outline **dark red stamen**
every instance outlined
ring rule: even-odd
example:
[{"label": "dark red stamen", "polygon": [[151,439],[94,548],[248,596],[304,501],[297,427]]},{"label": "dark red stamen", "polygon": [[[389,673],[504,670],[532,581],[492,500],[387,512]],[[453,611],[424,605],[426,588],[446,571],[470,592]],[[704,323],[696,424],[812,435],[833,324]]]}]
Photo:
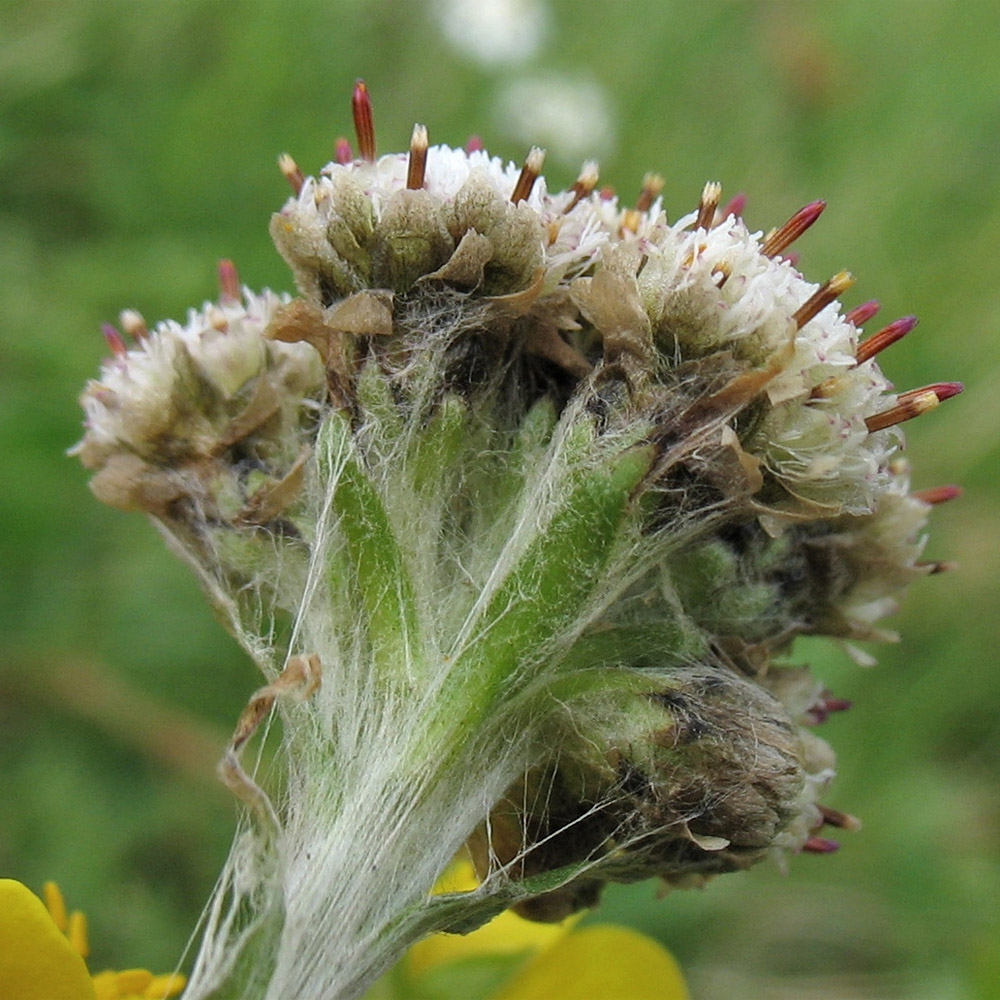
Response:
[{"label": "dark red stamen", "polygon": [[475,134],[470,137],[465,145],[464,149],[466,153],[471,153],[481,151],[485,148],[483,141],[480,136]]},{"label": "dark red stamen", "polygon": [[857,364],[862,364],[901,339],[917,325],[918,321],[917,316],[909,315],[900,318],[882,328],[859,344],[856,352]]},{"label": "dark red stamen", "polygon": [[779,254],[796,240],[815,222],[826,206],[826,201],[818,200],[809,203],[794,214],[781,226],[767,236],[761,248],[761,252],[766,256],[773,257]]},{"label": "dark red stamen", "polygon": [[823,699],[823,706],[827,713],[845,711],[853,707],[853,702],[848,699],[839,698],[830,696]]},{"label": "dark red stamen", "polygon": [[940,403],[959,394],[964,390],[964,383],[956,381],[935,383],[916,389],[906,391],[897,396],[897,401],[914,398],[928,391],[933,391]]},{"label": "dark red stamen", "polygon": [[799,330],[823,309],[837,298],[854,283],[855,279],[848,271],[841,271],[822,284],[796,312],[793,317]]},{"label": "dark red stamen", "polygon": [[295,195],[299,194],[305,181],[305,176],[293,158],[288,153],[282,153],[278,158],[278,164],[281,171],[292,188]]},{"label": "dark red stamen", "polygon": [[856,327],[861,327],[879,311],[881,305],[878,300],[872,299],[858,305],[846,312],[845,319]]},{"label": "dark red stamen", "polygon": [[914,565],[918,568],[927,570],[930,575],[934,575],[952,571],[958,568],[958,564],[953,561],[919,561]]},{"label": "dark red stamen", "polygon": [[962,494],[962,488],[956,485],[944,485],[915,491],[911,495],[915,498],[923,502],[933,505],[943,503],[956,498]]},{"label": "dark red stamen", "polygon": [[961,392],[965,386],[959,382],[946,382],[933,384],[904,392],[898,395],[896,405],[885,411],[866,418],[865,422],[869,432],[885,429],[920,415],[936,407],[945,400]]},{"label": "dark red stamen", "polygon": [[649,210],[661,192],[664,186],[664,179],[661,175],[653,173],[647,173],[644,177],[641,191],[635,207],[636,211],[641,213]]},{"label": "dark red stamen", "polygon": [[352,97],[352,110],[357,141],[361,158],[373,163],[376,157],[375,133],[371,98],[364,81],[359,79],[356,82]]},{"label": "dark red stamen", "polygon": [[830,808],[821,804],[816,804],[822,816],[823,824],[843,829],[854,831],[861,829],[861,822],[853,815]]},{"label": "dark red stamen", "polygon": [[562,214],[567,214],[584,198],[590,195],[596,186],[599,176],[598,164],[594,161],[586,161],[583,165],[577,179],[571,187],[572,197]]},{"label": "dark red stamen", "polygon": [[510,198],[512,204],[518,204],[529,196],[541,172],[545,156],[545,151],[538,147],[532,147],[527,156]]},{"label": "dark red stamen", "polygon": [[707,182],[704,187],[699,202],[698,214],[695,229],[709,229],[714,223],[715,217],[722,191],[721,183],[716,182]]},{"label": "dark red stamen", "polygon": [[411,138],[408,163],[407,188],[411,190],[416,190],[423,187],[425,176],[428,141],[428,134],[425,125],[415,124]]},{"label": "dark red stamen", "polygon": [[902,400],[890,409],[866,418],[865,422],[867,428],[870,433],[885,429],[916,417],[935,408],[941,402],[932,390],[927,390],[922,393],[911,396],[907,400]]}]

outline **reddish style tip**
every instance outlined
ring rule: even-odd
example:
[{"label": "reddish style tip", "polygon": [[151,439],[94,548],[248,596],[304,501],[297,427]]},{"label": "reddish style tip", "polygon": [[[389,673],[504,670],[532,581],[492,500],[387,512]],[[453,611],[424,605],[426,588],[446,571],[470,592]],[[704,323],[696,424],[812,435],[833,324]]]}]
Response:
[{"label": "reddish style tip", "polygon": [[239,301],[241,296],[239,275],[233,261],[229,259],[221,259],[217,266],[217,277],[221,301]]},{"label": "reddish style tip", "polygon": [[878,300],[872,299],[858,305],[854,307],[845,313],[845,319],[856,327],[861,327],[879,311],[881,304]]},{"label": "reddish style tip", "polygon": [[464,149],[466,153],[471,153],[481,151],[485,148],[483,141],[479,135],[471,135],[465,145]]},{"label": "reddish style tip", "polygon": [[730,199],[722,209],[720,214],[723,221],[730,216],[741,217],[745,208],[747,200],[747,195],[743,192],[739,192]]},{"label": "reddish style tip", "polygon": [[375,134],[372,103],[368,90],[363,80],[357,79],[352,97],[352,110],[358,146],[361,158],[373,163],[376,157]]},{"label": "reddish style tip", "polygon": [[807,204],[793,215],[781,226],[768,235],[761,248],[761,252],[766,256],[773,257],[779,254],[803,234],[818,218],[826,206],[826,202],[822,200],[817,200]]},{"label": "reddish style tip", "polygon": [[812,853],[827,854],[832,853],[838,850],[840,845],[838,841],[824,837],[812,836],[806,840],[802,847],[803,851]]},{"label": "reddish style tip", "polygon": [[940,401],[943,401],[959,394],[964,391],[964,384],[959,381],[935,383],[927,387],[934,391]]},{"label": "reddish style tip", "polygon": [[104,336],[110,348],[115,355],[120,357],[127,354],[128,348],[122,335],[116,327],[108,323],[103,323],[101,327]]},{"label": "reddish style tip", "polygon": [[345,165],[351,163],[354,158],[353,150],[349,141],[344,137],[338,137],[335,143],[335,159],[338,164]]},{"label": "reddish style tip", "polygon": [[859,344],[856,352],[857,364],[862,364],[901,339],[913,329],[918,323],[917,316],[909,315],[900,318],[887,325]]},{"label": "reddish style tip", "polygon": [[928,385],[898,394],[896,405],[887,410],[868,417],[865,422],[869,432],[881,430],[911,419],[935,408],[943,401],[962,392],[965,386],[960,382],[942,382]]},{"label": "reddish style tip", "polygon": [[946,502],[956,498],[963,493],[961,487],[951,484],[914,491],[911,495],[915,498],[921,501],[932,505]]},{"label": "reddish style tip", "polygon": [[853,706],[853,702],[847,699],[839,698],[829,695],[824,695],[820,700],[811,706],[806,713],[806,721],[815,724],[820,724],[826,721],[830,714],[848,710]]}]

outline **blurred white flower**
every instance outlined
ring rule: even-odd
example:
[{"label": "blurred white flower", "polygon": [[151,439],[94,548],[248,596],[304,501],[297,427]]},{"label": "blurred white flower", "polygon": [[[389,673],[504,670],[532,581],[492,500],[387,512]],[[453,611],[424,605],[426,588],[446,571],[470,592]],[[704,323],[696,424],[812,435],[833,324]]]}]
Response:
[{"label": "blurred white flower", "polygon": [[548,6],[539,0],[437,0],[434,6],[437,19],[446,37],[461,54],[473,61],[495,64],[522,62],[538,50],[547,32],[549,17]]},{"label": "blurred white flower", "polygon": [[584,156],[606,156],[614,149],[616,138],[612,115],[603,88],[591,79],[549,74],[511,80],[499,93],[495,113],[499,126],[515,139],[548,147],[552,159],[574,166]]}]

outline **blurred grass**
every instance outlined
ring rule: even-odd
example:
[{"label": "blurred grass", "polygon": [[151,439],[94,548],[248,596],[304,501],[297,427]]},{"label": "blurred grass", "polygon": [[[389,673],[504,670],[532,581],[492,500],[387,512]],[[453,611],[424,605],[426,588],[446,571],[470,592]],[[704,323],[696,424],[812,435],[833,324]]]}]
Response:
[{"label": "blurred grass", "polygon": [[[831,202],[823,220],[801,243],[803,269],[816,281],[847,265],[860,277],[852,302],[879,296],[888,318],[915,311],[923,322],[886,362],[901,387],[958,377],[968,391],[909,431],[917,488],[958,480],[967,494],[936,513],[928,556],[958,560],[961,570],[915,587],[896,623],[904,642],[881,650],[877,669],[857,669],[836,647],[812,642],[800,651],[856,709],[826,724],[842,763],[829,803],[861,815],[867,825],[833,857],[794,859],[789,876],[763,869],[657,902],[650,884],[611,892],[597,917],[629,922],[662,938],[681,958],[700,998],[1000,998],[1000,693],[996,589],[1000,576],[997,429],[1000,425],[1000,267],[1000,59],[1000,8],[992,3],[882,2],[553,2],[550,42],[520,67],[482,69],[447,47],[425,4],[394,0],[322,2],[2,2],[0,6],[0,560],[0,870],[36,886],[54,877],[91,917],[95,964],[172,966],[193,927],[228,843],[235,809],[211,778],[212,762],[257,677],[211,616],[192,581],[143,520],[103,508],[88,495],[84,472],[62,454],[80,432],[76,396],[104,353],[98,325],[133,305],[151,319],[178,314],[214,293],[214,261],[232,256],[250,286],[291,284],[265,233],[269,214],[287,195],[273,158],[286,149],[309,171],[329,159],[334,137],[350,128],[348,100],[354,77],[364,75],[373,91],[382,148],[403,146],[413,120],[427,121],[433,141],[460,143],[477,131],[495,153],[524,155],[495,109],[498,88],[513,76],[542,72],[582,76],[602,86],[615,113],[618,143],[602,162],[602,178],[630,197],[648,168],[663,171],[671,216],[692,207],[706,178],[749,193],[748,222],[765,229],[814,196]],[[574,169],[552,157],[551,183],[571,181]]]}]

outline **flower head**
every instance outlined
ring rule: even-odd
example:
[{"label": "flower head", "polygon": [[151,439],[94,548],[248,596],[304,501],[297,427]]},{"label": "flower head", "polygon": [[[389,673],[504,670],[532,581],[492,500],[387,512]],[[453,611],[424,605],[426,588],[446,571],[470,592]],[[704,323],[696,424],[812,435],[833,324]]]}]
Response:
[{"label": "flower head", "polygon": [[[568,191],[548,192],[537,148],[517,167],[470,148],[433,147],[417,125],[407,153],[377,157],[370,97],[360,82],[352,99],[359,154],[341,140],[336,160],[310,178],[286,155],[279,163],[294,192],[271,222],[272,237],[293,271],[299,297],[239,294],[227,264],[219,304],[146,334],[130,349],[114,331],[114,357],[84,395],[89,427],[78,449],[103,500],[148,511],[200,575],[216,605],[268,678],[241,718],[225,761],[225,779],[252,807],[259,826],[234,846],[191,989],[199,997],[232,972],[249,941],[274,945],[253,971],[274,995],[353,995],[412,939],[431,929],[467,930],[509,905],[547,921],[596,902],[603,883],[655,876],[685,886],[783,852],[831,850],[820,827],[857,824],[818,801],[834,771],[833,751],[808,728],[842,705],[788,657],[796,634],[873,639],[903,585],[938,566],[920,562],[923,526],[934,495],[910,493],[898,424],[935,407],[962,387],[944,382],[896,394],[875,356],[914,325],[907,316],[861,339],[876,304],[843,309],[850,273],[810,283],[786,251],[824,209],[813,201],[766,235],[746,226],[741,199],[721,208],[721,186],[708,183],[692,211],[671,223],[661,203],[662,178],[648,174],[633,206],[598,188],[597,166],[588,162]],[[283,708],[285,784],[269,796],[241,769],[239,751],[275,704]],[[477,890],[430,899],[426,890],[465,839],[483,880]],[[325,959],[334,921],[341,945],[332,964]]]}]

